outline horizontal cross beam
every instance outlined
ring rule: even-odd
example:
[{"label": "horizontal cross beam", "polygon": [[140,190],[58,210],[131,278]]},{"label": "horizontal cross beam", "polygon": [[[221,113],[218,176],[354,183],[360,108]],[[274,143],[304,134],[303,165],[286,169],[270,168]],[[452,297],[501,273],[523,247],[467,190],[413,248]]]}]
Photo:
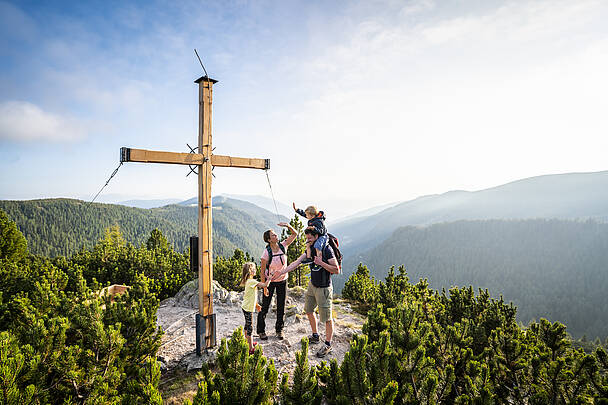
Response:
[{"label": "horizontal cross beam", "polygon": [[270,163],[269,159],[250,158],[232,157],[230,156],[216,155],[211,154],[211,163],[213,166],[224,167],[254,168],[259,169],[269,169]]},{"label": "horizontal cross beam", "polygon": [[[162,163],[168,164],[201,165],[205,162],[205,158],[202,154],[155,151],[122,147],[121,149],[120,162],[127,162]],[[270,159],[248,158],[235,157],[219,155],[211,155],[211,162],[212,166],[225,167],[252,168],[257,169],[270,169]]]},{"label": "horizontal cross beam", "polygon": [[155,151],[141,149],[127,148],[123,147],[121,150],[120,162],[133,162],[156,163],[174,164],[195,165],[202,165],[204,161],[204,157],[202,154],[182,153],[175,152]]}]

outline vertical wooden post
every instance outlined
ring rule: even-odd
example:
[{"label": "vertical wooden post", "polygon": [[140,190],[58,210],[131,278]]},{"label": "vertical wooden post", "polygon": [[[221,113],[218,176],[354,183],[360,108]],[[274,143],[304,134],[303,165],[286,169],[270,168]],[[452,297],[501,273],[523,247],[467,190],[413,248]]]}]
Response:
[{"label": "vertical wooden post", "polygon": [[[213,86],[217,81],[204,76],[194,81],[199,85],[199,115],[198,138],[198,153],[190,154],[129,148],[125,147],[121,148],[120,161],[125,162],[165,163],[170,164],[198,165],[198,239],[196,243],[191,239],[191,266],[196,266],[198,271],[198,295],[199,312],[196,316],[196,353],[200,356],[203,348],[207,349],[216,345],[216,326],[215,315],[213,311],[213,293],[212,289],[213,271],[212,214],[212,166],[249,168],[269,170],[270,166],[270,159],[257,159],[216,155],[212,155],[212,94]],[[196,255],[197,260],[193,260],[192,255]]]},{"label": "vertical wooden post", "polygon": [[205,340],[201,347],[208,348],[215,345],[215,321],[213,311],[213,294],[212,290],[213,268],[212,223],[212,198],[211,194],[212,174],[211,156],[212,152],[212,87],[216,81],[207,77],[202,77],[196,81],[199,85],[199,153],[203,155],[203,164],[199,166],[198,181],[198,203],[199,264],[198,275],[199,309],[200,320]]}]

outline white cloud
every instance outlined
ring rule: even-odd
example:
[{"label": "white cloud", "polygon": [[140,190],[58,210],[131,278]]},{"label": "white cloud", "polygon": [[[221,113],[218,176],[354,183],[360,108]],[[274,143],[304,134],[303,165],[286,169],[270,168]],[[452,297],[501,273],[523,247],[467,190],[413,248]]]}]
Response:
[{"label": "white cloud", "polygon": [[544,39],[551,39],[574,28],[583,26],[590,20],[596,17],[596,13],[603,8],[602,4],[595,0],[583,0],[576,2],[552,0],[529,3],[519,2],[508,3],[490,13],[483,15],[467,15],[455,17],[424,28],[421,33],[423,38],[431,44],[440,44],[453,41],[479,42],[494,45],[509,42],[531,42]]},{"label": "white cloud", "polygon": [[[304,139],[311,136],[323,140],[323,148],[314,151],[318,161],[332,162],[332,171],[324,175],[316,194],[327,198],[337,211],[351,209],[350,205],[380,203],[458,188],[480,189],[511,180],[546,173],[599,170],[606,161],[599,151],[605,150],[606,121],[601,110],[608,88],[607,33],[599,24],[608,11],[608,3],[583,0],[577,2],[555,1],[505,2],[502,7],[473,11],[464,9],[422,20],[398,16],[391,18],[381,13],[367,15],[353,22],[344,40],[321,39],[315,43],[315,53],[294,82],[304,82],[307,77],[320,78],[317,83],[308,81],[310,94],[283,125],[280,133]],[[278,191],[298,198],[301,187],[291,181],[291,173],[274,175]],[[305,164],[299,155],[289,156],[290,162]],[[339,193],[332,189],[333,184],[341,184]],[[338,204],[338,197],[350,200]]]},{"label": "white cloud", "polygon": [[74,119],[45,111],[36,105],[28,102],[16,101],[0,102],[0,139],[5,139],[21,141],[37,141],[41,140],[55,142],[73,141],[84,137],[85,133],[84,129],[80,123]]},{"label": "white cloud", "polygon": [[415,15],[432,10],[435,6],[434,1],[430,0],[416,0],[411,2],[404,5],[400,12],[400,16],[405,17]]}]

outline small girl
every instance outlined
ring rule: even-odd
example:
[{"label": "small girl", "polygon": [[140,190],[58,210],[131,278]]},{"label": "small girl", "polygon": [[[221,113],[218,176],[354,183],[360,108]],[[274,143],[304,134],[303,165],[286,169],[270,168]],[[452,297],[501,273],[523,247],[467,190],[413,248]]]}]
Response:
[{"label": "small girl", "polygon": [[256,343],[253,342],[252,331],[252,313],[257,310],[259,311],[260,307],[257,301],[257,287],[267,288],[274,273],[275,272],[271,272],[265,283],[259,282],[253,278],[256,273],[256,265],[252,262],[248,262],[243,265],[242,277],[240,285],[245,287],[243,298],[242,308],[245,319],[245,326],[244,328],[245,336],[249,346],[249,353],[253,355]]}]

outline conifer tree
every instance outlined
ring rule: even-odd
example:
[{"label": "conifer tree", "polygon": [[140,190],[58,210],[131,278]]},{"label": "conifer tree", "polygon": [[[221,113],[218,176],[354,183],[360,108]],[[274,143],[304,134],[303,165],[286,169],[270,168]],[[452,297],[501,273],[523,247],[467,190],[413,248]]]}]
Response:
[{"label": "conifer tree", "polygon": [[[5,404],[21,404],[25,405],[34,403],[33,399],[36,388],[32,383],[24,387],[19,382],[27,371],[27,367],[37,367],[37,359],[33,358],[31,345],[20,348],[14,337],[8,331],[0,332],[0,403]],[[26,354],[22,353],[22,350],[26,352]]]},{"label": "conifer tree", "polygon": [[[351,342],[349,350],[345,355],[342,364],[338,367],[336,362],[332,361],[329,368],[325,362],[321,365],[320,378],[324,385],[323,390],[328,404],[392,404],[397,394],[398,384],[386,373],[388,345],[387,335],[383,334],[384,340],[368,346],[368,340],[366,335],[355,336]],[[380,370],[370,371],[385,366],[385,371]],[[374,354],[379,356],[374,358]]]},{"label": "conifer tree", "polygon": [[404,298],[409,292],[411,284],[407,281],[409,280],[406,274],[405,266],[401,266],[398,268],[399,274],[395,275],[394,267],[392,265],[384,282],[379,284],[379,302],[386,307],[395,307],[402,302]]},{"label": "conifer tree", "polygon": [[149,250],[157,250],[166,251],[170,248],[167,240],[160,230],[156,228],[151,231],[150,235],[146,242],[146,248]]},{"label": "conifer tree", "polygon": [[599,346],[594,353],[594,356],[596,360],[594,367],[589,371],[592,383],[597,392],[594,397],[597,403],[608,404],[608,355],[605,349]]},{"label": "conifer tree", "polygon": [[137,377],[126,384],[128,389],[122,403],[148,405],[162,405],[163,403],[162,397],[158,389],[158,385],[161,374],[160,367],[155,358],[148,358],[145,364],[138,370]]},{"label": "conifer tree", "polygon": [[[220,405],[219,391],[215,391],[210,394],[208,393],[208,389],[207,380],[211,377],[206,377],[198,383],[197,392],[192,401],[188,400],[184,401],[184,405]],[[210,373],[208,368],[206,364],[204,364],[203,368],[204,376]]]},{"label": "conifer tree", "polygon": [[319,387],[315,369],[309,366],[308,357],[308,349],[309,345],[308,338],[304,337],[301,341],[302,350],[296,353],[296,366],[293,377],[293,382],[291,386],[289,384],[289,377],[287,373],[283,374],[282,381],[280,387],[280,391],[282,403],[288,405],[305,405],[320,404],[322,397],[322,392]]},{"label": "conifer tree", "polygon": [[[155,313],[159,302],[149,290],[145,277],[136,283],[128,294],[113,301],[90,290],[82,276],[82,269],[74,268],[66,273],[47,260],[29,260],[23,265],[28,267],[26,273],[32,280],[23,284],[20,292],[9,289],[0,295],[0,330],[10,331],[8,341],[3,334],[3,342],[9,341],[9,347],[17,344],[21,351],[13,351],[18,357],[7,361],[9,373],[16,376],[13,382],[26,400],[31,392],[34,403],[94,402],[99,403],[158,403],[159,395],[157,388],[159,371],[155,358],[161,333],[156,330]],[[14,366],[22,361],[26,365],[20,368]]]},{"label": "conifer tree", "polygon": [[197,393],[199,403],[212,403],[217,400],[219,404],[270,404],[275,393],[278,374],[275,368],[273,360],[268,361],[262,354],[261,349],[258,345],[253,355],[249,355],[249,348],[243,334],[242,327],[238,327],[228,341],[222,339],[218,352],[217,361],[221,372],[214,375],[204,366],[204,384],[200,384]]},{"label": "conifer tree", "polygon": [[374,278],[370,277],[370,273],[367,267],[361,263],[360,263],[355,273],[352,274],[346,282],[342,291],[342,296],[348,299],[357,301],[367,305],[368,306],[373,306],[379,301],[379,287],[376,283]]},{"label": "conifer tree", "polygon": [[4,211],[0,210],[0,260],[5,260],[9,262],[18,262],[25,258],[27,254],[27,241],[16,225],[14,221],[12,221]]},{"label": "conifer tree", "polygon": [[232,257],[226,257],[218,256],[215,261],[213,268],[214,272],[214,279],[218,281],[224,288],[231,290],[242,291],[243,287],[239,285],[242,274],[243,263],[253,261],[255,260],[248,254],[239,249],[235,249]]}]

